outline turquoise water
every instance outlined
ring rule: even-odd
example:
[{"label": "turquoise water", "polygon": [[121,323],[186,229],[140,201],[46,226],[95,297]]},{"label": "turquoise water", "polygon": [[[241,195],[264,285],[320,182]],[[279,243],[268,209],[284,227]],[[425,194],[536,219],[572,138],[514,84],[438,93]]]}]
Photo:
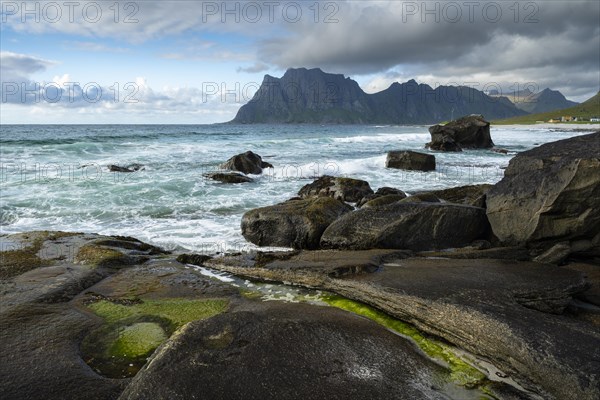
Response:
[{"label": "turquoise water", "polygon": [[[583,132],[527,127],[492,127],[492,137],[497,146],[509,150],[509,156],[485,150],[467,151],[460,153],[436,153],[438,169],[428,173],[385,169],[385,156],[389,150],[408,149],[427,151],[423,147],[430,137],[426,126],[209,125],[161,126],[92,125],[82,126],[18,126],[2,125],[1,130],[0,222],[2,234],[34,230],[58,230],[127,235],[168,248],[207,252],[241,250],[254,248],[241,237],[239,226],[242,214],[252,208],[269,205],[288,199],[315,176],[326,174],[352,177],[368,180],[374,190],[383,186],[396,187],[408,192],[498,181],[512,156],[539,144],[578,135]],[[276,168],[267,170],[252,183],[229,185],[206,180],[202,174],[217,169],[218,165],[233,155],[248,150],[256,152]],[[141,163],[146,169],[132,174],[112,173],[106,168],[108,164],[126,165]]]}]

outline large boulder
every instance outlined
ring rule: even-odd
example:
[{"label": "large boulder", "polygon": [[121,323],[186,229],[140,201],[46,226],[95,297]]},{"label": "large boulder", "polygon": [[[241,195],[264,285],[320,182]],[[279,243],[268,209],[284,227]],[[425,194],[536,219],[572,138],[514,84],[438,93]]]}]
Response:
[{"label": "large boulder", "polygon": [[325,229],[335,220],[342,215],[350,211],[351,207],[340,201],[329,197],[318,197],[309,199],[294,199],[275,205],[256,209],[246,212],[242,218],[241,227],[243,236],[249,241],[259,246],[270,246],[289,247],[301,249],[314,249],[318,248],[321,236]]},{"label": "large boulder", "polygon": [[493,148],[494,144],[491,138],[490,131],[490,123],[484,119],[482,115],[470,115],[451,122],[444,125],[435,125],[429,128],[431,136],[431,141],[425,146],[433,150],[448,151],[461,151],[462,149],[485,148]]},{"label": "large boulder", "polygon": [[427,171],[435,170],[436,166],[435,156],[423,153],[411,151],[391,151],[387,153],[386,164],[386,168],[392,168],[408,170]]},{"label": "large boulder", "polygon": [[245,174],[261,174],[264,168],[273,168],[273,166],[269,163],[262,161],[262,157],[257,154],[250,151],[236,155],[232,157],[226,162],[220,165],[220,168],[225,169],[237,171],[241,172]]},{"label": "large boulder", "polygon": [[493,232],[503,243],[525,245],[547,250],[558,243],[570,242],[574,246],[576,251],[589,251],[600,231],[600,131],[595,133],[550,143],[519,154],[511,160],[503,179],[487,193],[487,213]]},{"label": "large boulder", "polygon": [[484,209],[480,208],[460,205],[422,202],[418,203],[406,203],[403,201],[379,207],[369,207],[344,215],[329,226],[325,231],[321,239],[322,248],[355,249],[388,248],[393,249],[405,249],[417,251],[465,246],[475,240],[485,236],[489,228]]},{"label": "large boulder", "polygon": [[326,175],[319,178],[313,182],[302,187],[298,193],[302,198],[319,197],[325,196],[348,202],[358,202],[364,197],[374,193],[368,182],[363,180],[341,177],[335,177]]}]

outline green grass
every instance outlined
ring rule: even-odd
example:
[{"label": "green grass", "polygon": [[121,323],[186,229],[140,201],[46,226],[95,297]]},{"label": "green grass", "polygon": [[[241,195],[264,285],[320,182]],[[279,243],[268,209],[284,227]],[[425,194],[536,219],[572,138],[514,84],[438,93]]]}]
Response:
[{"label": "green grass", "polygon": [[590,124],[589,119],[592,117],[600,117],[600,92],[583,103],[569,108],[542,113],[525,115],[506,119],[492,121],[492,124],[496,125],[513,124],[534,124],[538,121],[548,122],[550,119],[563,116],[570,116],[583,118],[589,121],[573,122],[573,124]]}]

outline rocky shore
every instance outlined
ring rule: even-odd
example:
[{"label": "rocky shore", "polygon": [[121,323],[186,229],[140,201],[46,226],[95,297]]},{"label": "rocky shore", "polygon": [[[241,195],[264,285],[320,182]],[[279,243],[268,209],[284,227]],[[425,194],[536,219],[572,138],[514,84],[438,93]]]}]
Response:
[{"label": "rocky shore", "polygon": [[[289,201],[247,212],[240,223],[243,235],[255,245],[289,247],[290,251],[207,255],[170,253],[133,238],[62,232],[32,232],[0,237],[0,297],[2,325],[0,332],[0,395],[2,399],[191,399],[322,399],[600,399],[600,132],[543,145],[513,157],[500,183],[456,188],[408,195],[399,188],[371,188],[368,182],[356,179],[324,176],[305,186]],[[478,128],[464,137],[451,126],[432,129],[441,150],[493,146],[488,125],[473,117]],[[231,158],[222,168],[256,175],[271,166],[254,153],[247,153]]]}]

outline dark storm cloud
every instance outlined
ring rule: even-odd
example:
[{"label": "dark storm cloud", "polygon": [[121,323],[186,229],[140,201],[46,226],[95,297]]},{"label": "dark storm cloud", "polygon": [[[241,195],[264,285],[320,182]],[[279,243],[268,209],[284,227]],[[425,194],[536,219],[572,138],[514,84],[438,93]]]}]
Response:
[{"label": "dark storm cloud", "polygon": [[326,70],[351,74],[377,74],[395,67],[421,75],[431,74],[441,78],[459,75],[467,77],[483,72],[490,74],[511,72],[525,80],[547,80],[550,86],[557,86],[556,78],[565,74],[582,74],[586,80],[568,78],[562,85],[575,92],[586,87],[590,90],[597,90],[600,83],[597,72],[600,68],[600,1],[521,1],[516,8],[514,2],[401,2],[342,2],[336,24],[320,24],[306,23],[289,26],[289,35],[264,42],[259,52],[261,59],[283,68],[299,66],[320,67]]}]

